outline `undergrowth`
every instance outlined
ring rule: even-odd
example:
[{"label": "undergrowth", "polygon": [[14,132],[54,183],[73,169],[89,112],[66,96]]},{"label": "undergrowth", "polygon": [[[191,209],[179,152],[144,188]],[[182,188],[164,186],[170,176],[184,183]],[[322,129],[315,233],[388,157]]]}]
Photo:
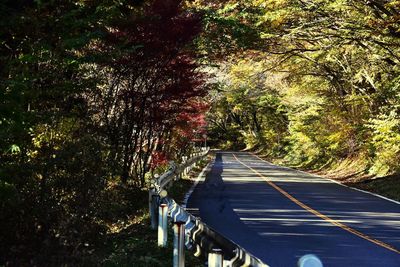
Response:
[{"label": "undergrowth", "polygon": [[[146,202],[142,204],[142,209],[137,215],[120,223],[114,233],[109,233],[106,248],[103,252],[103,258],[100,265],[106,267],[128,266],[153,267],[166,267],[172,266],[173,244],[172,224],[169,228],[167,248],[159,248],[157,245],[157,231],[150,228],[150,220]],[[197,167],[193,168],[188,177],[185,177],[175,182],[171,188],[167,190],[169,196],[179,203],[183,201],[185,195],[194,183],[194,179],[210,159],[205,159],[200,162]],[[200,259],[196,258],[191,251],[185,251],[185,258],[186,266],[204,266]]]}]

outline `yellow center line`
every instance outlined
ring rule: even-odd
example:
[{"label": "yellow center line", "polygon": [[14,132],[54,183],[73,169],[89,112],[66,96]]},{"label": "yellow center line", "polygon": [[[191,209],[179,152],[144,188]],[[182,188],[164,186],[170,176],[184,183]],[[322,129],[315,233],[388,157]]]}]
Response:
[{"label": "yellow center line", "polygon": [[275,184],[271,181],[265,176],[256,170],[246,164],[237,158],[235,154],[231,153],[237,161],[246,167],[251,170],[266,181],[269,185],[278,191],[293,202],[304,209],[313,214],[324,220],[349,232],[364,239],[382,247],[397,253],[400,254],[400,250],[397,249],[388,244],[368,236],[342,223],[327,216],[323,214],[303,203]]}]

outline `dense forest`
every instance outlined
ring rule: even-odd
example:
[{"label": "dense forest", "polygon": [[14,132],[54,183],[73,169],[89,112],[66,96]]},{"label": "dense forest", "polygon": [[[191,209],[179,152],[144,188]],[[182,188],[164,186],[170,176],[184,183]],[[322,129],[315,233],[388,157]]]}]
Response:
[{"label": "dense forest", "polygon": [[224,147],[260,149],[271,158],[280,158],[288,164],[310,168],[329,166],[344,160],[356,161],[358,170],[375,175],[385,175],[399,171],[400,151],[400,71],[399,67],[400,53],[400,1],[293,1],[277,0],[273,1],[246,1],[226,4],[221,13],[250,27],[259,37],[252,47],[231,57],[221,65],[217,78],[219,85],[214,94],[214,111],[210,116],[211,135]]},{"label": "dense forest", "polygon": [[144,193],[153,174],[164,171],[171,159],[176,161],[204,142],[203,137],[208,127],[208,141],[217,147],[233,149],[254,149],[292,165],[317,168],[345,160],[357,161],[358,168],[375,176],[399,172],[400,150],[400,1],[334,0],[303,1],[299,0],[197,1],[169,0],[66,0],[52,1],[30,0],[2,0],[0,6],[0,265],[21,266],[60,265],[68,261],[80,266],[87,255],[91,255],[108,232],[107,225],[123,216],[117,206],[123,204],[135,208],[148,197]]},{"label": "dense forest", "polygon": [[206,94],[206,84],[196,59],[196,53],[190,47],[202,28],[200,15],[183,9],[180,1],[10,1],[0,3],[1,68],[0,173],[0,262],[18,266],[29,265],[58,265],[64,262],[82,263],[83,255],[91,254],[108,230],[104,225],[119,219],[115,205],[124,204],[134,206],[146,200],[147,195],[140,193],[145,189],[152,174],[165,167],[169,160],[178,158],[192,149],[193,143],[204,130],[204,115],[207,105],[202,99]]}]

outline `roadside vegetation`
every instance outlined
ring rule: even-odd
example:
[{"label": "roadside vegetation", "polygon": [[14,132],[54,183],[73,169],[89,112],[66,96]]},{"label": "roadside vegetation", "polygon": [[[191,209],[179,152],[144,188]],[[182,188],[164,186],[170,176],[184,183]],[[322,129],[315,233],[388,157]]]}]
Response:
[{"label": "roadside vegetation", "polygon": [[[218,84],[214,94],[216,100],[209,115],[211,135],[220,148],[251,149],[278,163],[308,170],[319,170],[331,176],[356,184],[365,180],[400,173],[400,68],[400,52],[399,25],[400,5],[398,1],[272,1],[228,1],[219,11],[233,21],[239,21],[250,28],[248,32],[252,37],[256,31],[259,37],[252,47],[234,55],[221,66],[217,73]],[[394,186],[400,186],[397,176],[390,176]],[[367,188],[374,191],[378,181],[368,183]]]},{"label": "roadside vegetation", "polygon": [[[140,210],[136,215],[118,222],[113,229],[114,232],[108,234],[108,240],[103,249],[98,255],[95,264],[107,267],[132,266],[155,267],[168,267],[172,266],[173,252],[173,238],[172,225],[169,226],[168,241],[166,248],[161,248],[157,246],[157,230],[151,230],[149,226],[150,222],[149,213],[147,208],[148,202],[142,202],[140,205]],[[168,195],[181,204],[186,194],[192,186],[197,176],[211,159],[211,156],[198,163],[197,167],[193,168],[189,175],[175,182],[168,190]],[[195,257],[193,251],[185,250],[185,265],[196,267],[204,266],[202,259]],[[131,210],[124,210],[124,214],[132,214]],[[143,199],[148,200],[143,195]]]},{"label": "roadside vegetation", "polygon": [[[203,98],[207,93],[207,85],[193,44],[202,29],[200,15],[182,7],[182,1],[29,1],[4,0],[0,4],[0,249],[0,265],[13,266],[95,266],[104,262],[117,265],[136,261],[140,267],[143,262],[153,267],[151,250],[145,250],[150,239],[154,240],[154,233],[146,234],[147,189],[152,176],[165,170],[171,160],[180,161],[183,155],[191,153],[196,142],[202,142],[207,104]],[[115,253],[105,262],[104,256]],[[154,253],[162,253],[155,248]]]},{"label": "roadside vegetation", "polygon": [[394,175],[389,175],[384,177],[380,177],[375,179],[359,179],[354,182],[346,182],[347,185],[368,191],[382,195],[394,200],[400,201],[400,187],[399,183],[400,177],[399,173]]}]

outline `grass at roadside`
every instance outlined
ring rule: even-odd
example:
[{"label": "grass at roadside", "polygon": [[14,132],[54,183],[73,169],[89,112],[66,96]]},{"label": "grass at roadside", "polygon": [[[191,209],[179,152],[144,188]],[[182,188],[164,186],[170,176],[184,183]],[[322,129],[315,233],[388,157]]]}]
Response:
[{"label": "grass at roadside", "polygon": [[[108,248],[107,255],[102,262],[101,266],[110,267],[129,266],[152,267],[167,267],[172,266],[172,253],[173,248],[172,243],[172,232],[170,229],[168,244],[166,248],[159,248],[157,245],[157,231],[151,230],[149,226],[150,222],[147,212],[144,217],[138,219],[138,221],[126,228],[110,237]],[[188,251],[186,251],[186,260],[187,266],[203,266],[203,264]]]},{"label": "grass at roadside", "polygon": [[190,173],[189,172],[189,177],[186,177],[180,180],[172,186],[168,192],[170,197],[174,199],[177,203],[182,203],[184,198],[186,194],[190,189],[194,183],[196,178],[203,168],[207,165],[211,158],[211,156],[207,157],[209,158],[203,160],[198,163],[197,167],[194,167]]},{"label": "grass at roadside", "polygon": [[345,185],[378,194],[400,202],[400,174],[391,175],[382,177],[378,177],[368,174],[367,171],[366,162],[357,158],[348,158],[338,163],[327,166],[317,171],[307,170],[306,171],[335,180]]},{"label": "grass at roadside", "polygon": [[355,182],[344,183],[347,185],[358,188],[364,190],[379,194],[381,195],[400,202],[400,174],[392,175],[373,179],[369,178],[370,179],[365,179]]}]

